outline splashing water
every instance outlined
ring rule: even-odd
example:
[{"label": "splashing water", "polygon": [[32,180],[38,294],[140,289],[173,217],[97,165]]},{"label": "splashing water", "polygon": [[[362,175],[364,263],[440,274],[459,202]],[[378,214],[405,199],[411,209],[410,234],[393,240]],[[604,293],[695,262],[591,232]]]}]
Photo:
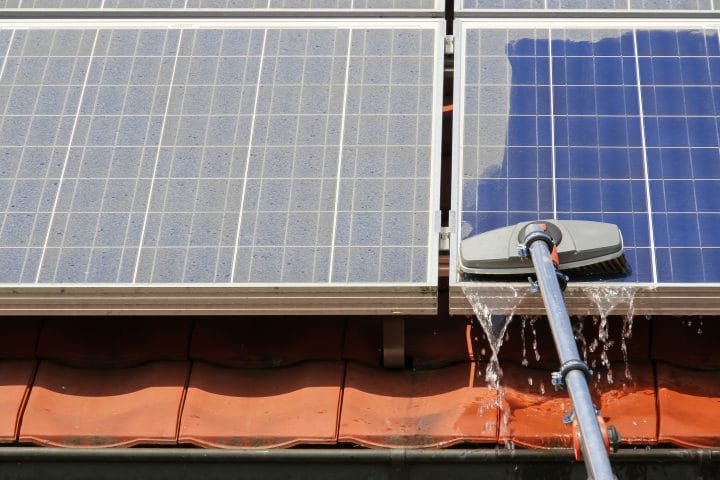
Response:
[{"label": "splashing water", "polygon": [[509,315],[502,315],[494,314],[488,304],[484,302],[480,292],[472,287],[463,287],[463,292],[472,306],[477,320],[487,338],[490,349],[490,359],[486,368],[485,379],[490,388],[498,389],[502,375],[502,370],[499,364],[499,351],[506,337],[506,331],[509,324],[513,317],[514,307],[511,311]]},{"label": "splashing water", "polygon": [[[514,297],[508,301],[508,309],[502,309],[510,312],[502,315],[496,314],[484,300],[484,296],[480,289],[465,286],[463,292],[473,308],[477,321],[482,328],[490,348],[490,357],[485,372],[485,380],[489,388],[497,391],[496,405],[500,411],[503,426],[507,428],[510,418],[511,411],[509,406],[505,401],[505,390],[501,384],[502,376],[502,370],[499,360],[499,353],[503,343],[507,338],[507,328],[512,320],[515,309],[519,303],[517,291],[513,291]],[[505,448],[514,449],[514,445],[508,438],[505,442]]]},{"label": "splashing water", "polygon": [[622,305],[626,308],[623,324],[620,347],[623,355],[625,367],[625,375],[626,379],[632,379],[628,357],[627,342],[632,336],[633,317],[636,288],[625,286],[583,286],[583,291],[596,305],[600,318],[594,317],[593,322],[598,328],[598,336],[588,346],[589,351],[594,352],[599,346],[603,347],[600,354],[600,362],[607,370],[606,378],[609,384],[613,384],[613,373],[608,354],[609,349],[614,345],[614,341],[610,339],[608,317],[612,311]]}]

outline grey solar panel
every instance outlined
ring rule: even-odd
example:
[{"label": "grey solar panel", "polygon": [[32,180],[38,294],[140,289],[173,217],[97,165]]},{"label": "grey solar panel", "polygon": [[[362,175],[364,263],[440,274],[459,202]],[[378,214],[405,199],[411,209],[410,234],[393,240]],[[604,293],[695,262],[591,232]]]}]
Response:
[{"label": "grey solar panel", "polygon": [[181,9],[189,11],[203,9],[245,10],[250,11],[257,10],[271,12],[279,10],[301,10],[310,13],[315,10],[326,10],[332,12],[343,11],[347,12],[360,11],[370,12],[375,11],[429,12],[440,13],[445,9],[442,0],[3,0],[0,4],[0,9],[45,9],[49,10],[66,9],[90,9],[101,10],[124,9]]},{"label": "grey solar panel", "polygon": [[0,279],[1,283],[155,285],[172,284],[269,285],[342,285],[351,284],[436,285],[439,142],[437,119],[440,106],[442,63],[442,21],[396,21],[365,24],[320,21],[297,24],[250,21],[222,28],[139,26],[110,29],[76,28],[67,30],[32,28],[1,29],[0,39],[7,39],[0,76],[0,169]]}]

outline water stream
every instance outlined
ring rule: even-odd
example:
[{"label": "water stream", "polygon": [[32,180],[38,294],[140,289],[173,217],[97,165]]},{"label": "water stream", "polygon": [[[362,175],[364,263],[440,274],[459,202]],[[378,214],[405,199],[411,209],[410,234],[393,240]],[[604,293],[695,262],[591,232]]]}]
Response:
[{"label": "water stream", "polygon": [[[490,356],[485,371],[485,378],[488,388],[495,390],[497,394],[495,405],[499,410],[502,424],[506,429],[508,427],[511,411],[505,400],[505,390],[502,384],[502,370],[499,360],[499,353],[503,343],[506,338],[507,328],[513,318],[515,309],[519,303],[517,291],[513,289],[514,296],[509,298],[507,304],[509,312],[504,308],[505,314],[495,314],[485,300],[486,291],[473,287],[463,287],[463,292],[473,308],[477,321],[482,329],[490,347]],[[506,448],[513,449],[512,441],[506,440],[505,444]]]},{"label": "water stream", "polygon": [[[595,304],[597,315],[592,316],[592,324],[597,330],[597,334],[587,331],[587,319],[579,318],[572,319],[575,338],[579,345],[583,360],[587,362],[590,354],[599,350],[600,365],[606,369],[605,378],[610,385],[615,381],[608,352],[615,342],[610,336],[608,316],[616,311],[624,314],[620,338],[620,348],[625,363],[624,376],[626,380],[632,380],[627,344],[632,336],[634,300],[636,288],[624,286],[582,286],[582,292]],[[511,289],[488,300],[488,290],[482,287],[464,286],[463,291],[471,306],[488,342],[490,357],[484,372],[488,388],[497,391],[496,401],[486,408],[498,407],[500,414],[501,429],[507,430],[511,413],[510,407],[505,400],[505,390],[502,384],[502,370],[499,359],[499,354],[503,344],[507,339],[507,329],[514,316],[516,310],[527,291],[526,289]],[[521,316],[522,366],[530,365],[529,356],[533,354],[535,361],[540,361],[536,323],[539,317],[535,316]],[[597,360],[592,360],[590,367],[597,371]],[[505,441],[506,448],[515,448],[511,441]],[[597,377],[598,385],[602,377],[598,371]],[[534,381],[530,376],[528,382],[531,387]],[[541,387],[541,394],[545,393]]]},{"label": "water stream", "polygon": [[[637,288],[626,286],[583,286],[582,291],[594,302],[599,315],[593,317],[593,325],[597,327],[597,337],[587,344],[587,351],[594,352],[600,347],[600,364],[607,370],[606,377],[608,384],[613,384],[614,380],[612,366],[608,356],[608,351],[616,342],[610,338],[608,316],[617,308],[623,306],[623,322],[620,339],[620,347],[624,361],[624,375],[627,380],[632,379],[627,349],[627,343],[632,337],[632,333],[634,309],[634,300]],[[597,369],[596,361],[592,360],[590,368]],[[601,372],[596,372],[597,380],[601,381]],[[585,360],[587,359],[587,352],[584,352]],[[576,340],[578,335],[576,330]]]}]

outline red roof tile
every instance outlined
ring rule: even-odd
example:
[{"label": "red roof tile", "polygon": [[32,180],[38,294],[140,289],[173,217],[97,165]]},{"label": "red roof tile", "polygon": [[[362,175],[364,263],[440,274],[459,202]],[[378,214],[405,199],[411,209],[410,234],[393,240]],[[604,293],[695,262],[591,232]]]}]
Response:
[{"label": "red roof tile", "polygon": [[658,438],[660,442],[670,442],[681,446],[703,448],[720,448],[720,370],[707,371],[678,367],[663,363],[657,363],[658,408],[660,417]]},{"label": "red roof tile", "polygon": [[[509,440],[516,444],[531,448],[571,447],[572,430],[562,422],[563,417],[573,409],[566,390],[555,391],[550,381],[551,370],[533,369],[505,363],[503,367],[504,403],[509,410],[507,422],[501,418],[499,437],[501,441]],[[652,365],[648,362],[638,362],[631,365],[632,379],[616,379],[611,386],[606,380],[592,383],[591,390],[600,407],[601,414],[608,425],[614,425],[620,433],[624,443],[635,444],[651,444],[656,442],[656,406]]]},{"label": "red roof tile", "polygon": [[[615,426],[620,434],[623,444],[653,444],[657,442],[657,417],[654,373],[652,364],[647,361],[634,361],[629,364],[629,372],[632,378],[625,378],[625,374],[616,372],[613,384],[609,385],[606,381],[600,382],[601,402],[601,413],[607,424]],[[597,388],[597,381],[593,386]]]},{"label": "red roof tile", "polygon": [[1,360],[0,366],[0,442],[16,442],[20,417],[26,402],[36,365],[35,360]]},{"label": "red roof tile", "polygon": [[288,365],[307,360],[340,360],[342,356],[343,341],[345,328],[345,319],[332,317],[306,318],[291,318],[261,317],[259,318],[205,318],[197,321],[193,335],[190,356],[194,359],[228,366],[254,368],[263,368]]},{"label": "red roof tile", "polygon": [[22,421],[20,432],[20,441],[49,445],[72,447],[94,447],[127,446],[144,443],[159,444],[175,444],[179,412],[189,370],[189,362],[155,362],[139,367],[103,370],[66,367],[45,361],[40,364]]},{"label": "red roof tile", "polygon": [[499,424],[499,441],[504,442],[509,441],[520,446],[532,448],[572,447],[572,428],[562,423],[563,416],[573,408],[566,392],[555,390],[550,381],[550,370],[534,369],[510,364],[506,362],[502,364],[503,375],[501,385],[504,390],[502,397],[503,407]]},{"label": "red roof tile", "polygon": [[39,341],[37,353],[40,358],[53,360],[66,364],[87,367],[126,367],[156,360],[187,360],[192,324],[192,320],[188,318],[169,317],[151,318],[48,318],[43,325]]},{"label": "red roof tile", "polygon": [[223,448],[261,448],[287,446],[298,444],[320,444],[335,443],[337,439],[337,422],[344,369],[344,362],[308,362],[291,367],[262,370],[246,370],[217,367],[197,362],[193,367],[181,423],[179,441],[208,447]]},{"label": "red roof tile", "polygon": [[474,363],[466,363],[429,371],[393,371],[350,363],[347,370],[340,423],[339,440],[343,442],[354,442],[368,446],[393,447],[441,447],[463,442],[495,443],[497,438],[497,419],[496,392],[488,389],[479,376]]}]

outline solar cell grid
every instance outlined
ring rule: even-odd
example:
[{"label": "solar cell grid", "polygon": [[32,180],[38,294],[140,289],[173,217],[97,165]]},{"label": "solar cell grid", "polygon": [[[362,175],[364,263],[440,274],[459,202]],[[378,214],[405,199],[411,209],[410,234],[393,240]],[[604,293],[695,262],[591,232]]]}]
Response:
[{"label": "solar cell grid", "polygon": [[8,44],[0,73],[0,90],[4,111],[0,125],[2,179],[0,183],[0,280],[4,283],[114,283],[339,284],[363,282],[432,284],[435,210],[437,206],[437,135],[433,114],[439,108],[437,93],[440,23],[433,20],[405,26],[397,22],[371,28],[328,27],[166,28],[137,28],[57,30],[29,29],[0,30]]},{"label": "solar cell grid", "polygon": [[474,10],[493,9],[514,9],[553,10],[575,9],[580,10],[617,10],[621,11],[644,10],[717,10],[714,0],[463,0],[457,9],[460,12],[470,12]]},{"label": "solar cell grid", "polygon": [[670,283],[720,281],[720,242],[716,239],[720,226],[720,207],[713,192],[720,180],[718,85],[720,78],[720,47],[717,30],[484,29],[468,28],[464,35],[462,85],[463,109],[461,162],[463,175],[461,232],[463,237],[520,221],[553,217],[604,221],[618,224],[623,234],[628,258],[633,268],[624,281]]},{"label": "solar cell grid", "polygon": [[442,11],[444,7],[439,0],[3,0],[0,4],[0,8],[15,9],[162,9],[228,9],[251,10],[273,10],[286,9],[311,11],[315,9],[342,10],[346,11],[379,10],[422,11]]}]

